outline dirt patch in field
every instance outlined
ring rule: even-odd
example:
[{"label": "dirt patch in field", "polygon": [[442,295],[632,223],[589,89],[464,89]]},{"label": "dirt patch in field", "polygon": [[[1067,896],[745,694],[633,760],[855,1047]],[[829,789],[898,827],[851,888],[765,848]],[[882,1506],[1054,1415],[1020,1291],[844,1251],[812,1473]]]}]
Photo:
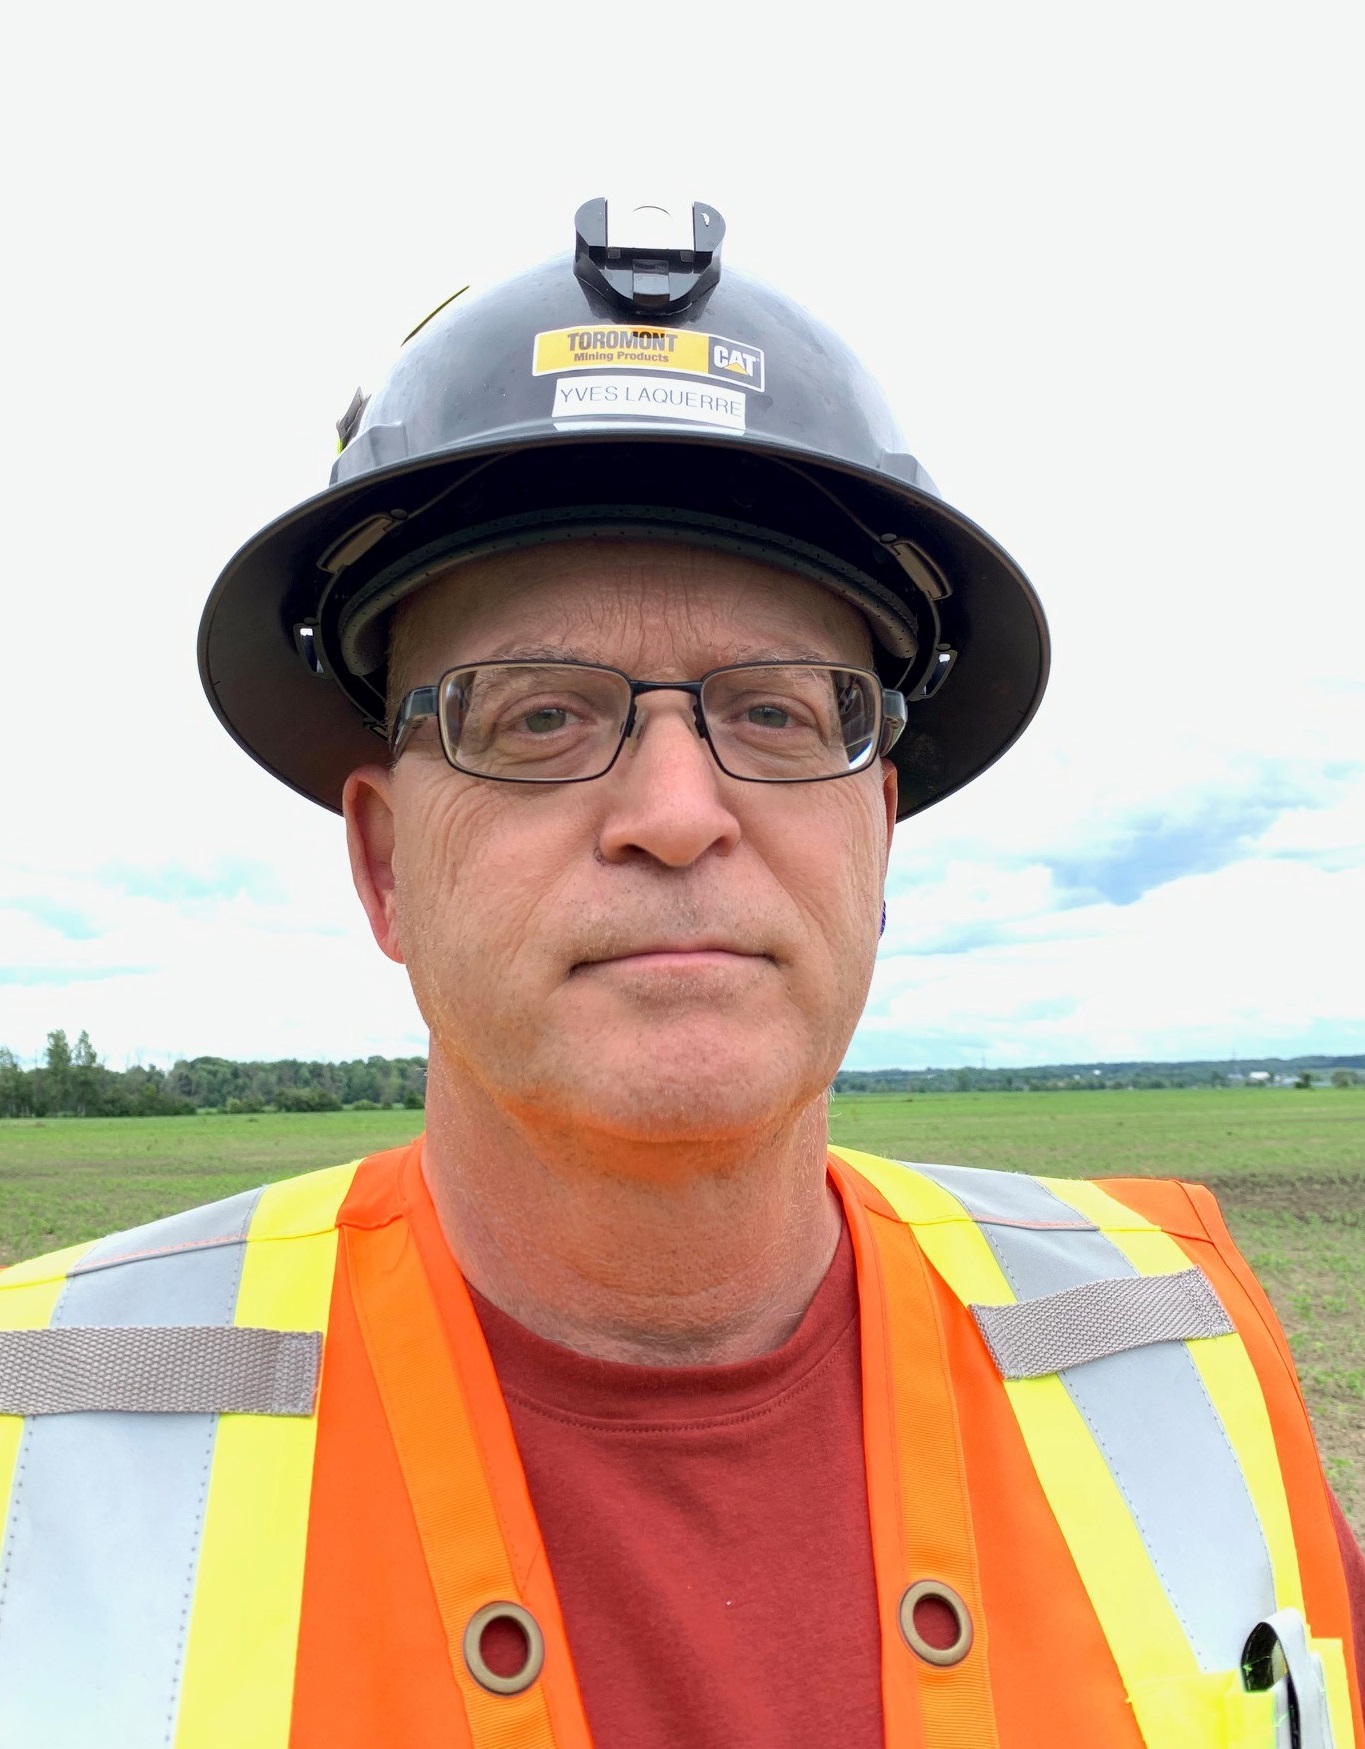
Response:
[{"label": "dirt patch in field", "polygon": [[1218,1198],[1226,1214],[1269,1214],[1304,1223],[1324,1222],[1349,1229],[1365,1226],[1365,1174],[1294,1175],[1248,1173],[1235,1175],[1214,1175],[1201,1179]]}]

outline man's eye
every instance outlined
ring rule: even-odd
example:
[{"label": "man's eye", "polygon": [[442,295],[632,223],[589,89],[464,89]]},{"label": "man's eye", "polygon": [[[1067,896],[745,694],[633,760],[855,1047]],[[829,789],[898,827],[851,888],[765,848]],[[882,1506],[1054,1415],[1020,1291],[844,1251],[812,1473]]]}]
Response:
[{"label": "man's eye", "polygon": [[567,724],[568,712],[564,707],[543,707],[530,713],[523,718],[523,727],[532,734],[547,734],[561,729]]},{"label": "man's eye", "polygon": [[748,720],[759,726],[778,729],[788,726],[791,714],[777,705],[767,704],[752,706],[747,713]]}]

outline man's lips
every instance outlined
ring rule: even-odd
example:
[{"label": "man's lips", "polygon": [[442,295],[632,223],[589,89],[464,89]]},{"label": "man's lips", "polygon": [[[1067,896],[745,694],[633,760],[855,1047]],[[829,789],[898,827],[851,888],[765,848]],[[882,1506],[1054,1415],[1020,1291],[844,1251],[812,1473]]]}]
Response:
[{"label": "man's lips", "polygon": [[659,942],[627,947],[577,963],[573,968],[574,973],[611,966],[633,969],[684,970],[731,966],[741,963],[769,960],[771,956],[736,944],[711,940],[700,940],[693,942]]}]

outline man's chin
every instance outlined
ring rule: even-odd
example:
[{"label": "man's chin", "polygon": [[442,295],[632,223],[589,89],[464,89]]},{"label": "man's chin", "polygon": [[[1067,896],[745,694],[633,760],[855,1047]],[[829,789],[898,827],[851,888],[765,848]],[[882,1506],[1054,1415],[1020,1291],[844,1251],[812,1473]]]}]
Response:
[{"label": "man's chin", "polygon": [[[809,1069],[808,1054],[793,1040],[697,1018],[695,1024],[664,1027],[631,1039],[616,1035],[595,1039],[587,1050],[574,1052],[555,1077],[563,1096],[562,1109],[567,1123],[649,1144],[702,1144],[761,1133],[822,1092],[825,1078]],[[552,1088],[542,1086],[541,1110],[559,1103]]]}]

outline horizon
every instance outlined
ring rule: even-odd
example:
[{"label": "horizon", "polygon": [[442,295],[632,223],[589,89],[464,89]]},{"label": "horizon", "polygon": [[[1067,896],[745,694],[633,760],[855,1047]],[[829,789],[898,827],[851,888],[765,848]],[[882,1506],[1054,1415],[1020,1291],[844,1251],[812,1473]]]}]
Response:
[{"label": "horizon", "polygon": [[[1225,1057],[1183,1058],[1148,1057],[1057,1060],[1031,1063],[951,1062],[912,1064],[903,1062],[866,1068],[844,1063],[836,1076],[918,1075],[959,1072],[993,1074],[1059,1073],[1086,1070],[1213,1070],[1269,1064],[1289,1067],[1365,1069],[1365,1051],[1353,1052],[1311,1052],[1288,1056],[1276,1053],[1239,1052]],[[164,1062],[154,1057],[129,1058],[117,1069],[100,1055],[96,1041],[90,1040],[98,1066],[118,1075],[138,1069],[169,1071],[182,1064],[224,1063],[239,1067],[278,1067],[288,1063],[308,1068],[341,1067],[356,1064],[429,1062],[429,1052],[384,1053],[374,1052],[343,1057],[231,1057],[209,1052],[175,1055]],[[25,1059],[0,1040],[0,1064],[8,1054],[25,1073],[44,1067],[46,1048]],[[49,1038],[59,1032],[69,1047],[74,1041],[66,1029],[50,1029]],[[88,1038],[87,1028],[74,1036]]]}]

